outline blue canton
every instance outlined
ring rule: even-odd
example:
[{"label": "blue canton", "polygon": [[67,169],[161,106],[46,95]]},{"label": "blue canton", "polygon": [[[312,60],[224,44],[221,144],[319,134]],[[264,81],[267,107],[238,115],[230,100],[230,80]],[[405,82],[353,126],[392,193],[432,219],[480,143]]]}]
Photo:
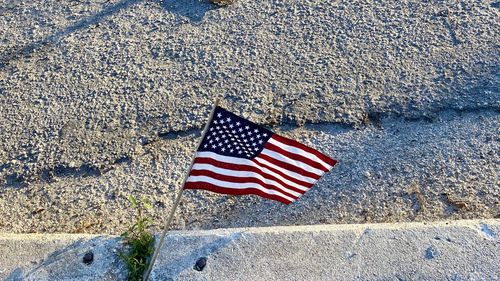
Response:
[{"label": "blue canton", "polygon": [[208,151],[227,156],[251,159],[260,154],[266,143],[271,137],[273,133],[270,131],[254,123],[237,116],[230,112],[216,106],[213,117],[206,134],[197,151]]}]

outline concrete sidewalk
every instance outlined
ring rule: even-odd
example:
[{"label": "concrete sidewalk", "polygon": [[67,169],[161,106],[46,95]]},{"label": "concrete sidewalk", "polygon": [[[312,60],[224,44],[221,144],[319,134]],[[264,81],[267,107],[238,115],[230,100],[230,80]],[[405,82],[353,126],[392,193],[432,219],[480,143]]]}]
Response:
[{"label": "concrete sidewalk", "polygon": [[[500,219],[421,223],[334,225],[224,229],[204,231],[175,231],[170,234],[161,252],[152,275],[154,280],[498,280],[500,276],[500,251],[498,233],[500,229]],[[126,276],[123,265],[115,255],[121,246],[120,238],[114,236],[51,234],[0,234],[0,280],[124,280]],[[93,262],[87,265],[83,263],[83,256],[90,251],[94,254]],[[194,269],[194,265],[202,258],[206,258],[206,266],[200,271]]]}]

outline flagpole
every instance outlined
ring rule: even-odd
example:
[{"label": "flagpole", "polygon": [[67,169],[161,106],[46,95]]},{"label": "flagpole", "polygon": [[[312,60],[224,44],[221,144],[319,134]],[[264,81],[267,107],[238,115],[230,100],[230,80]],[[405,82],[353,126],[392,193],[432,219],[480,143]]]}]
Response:
[{"label": "flagpole", "polygon": [[[155,250],[151,259],[147,270],[143,276],[143,281],[147,281],[152,270],[154,264],[157,258],[160,249],[164,242],[164,239],[172,221],[177,207],[180,202],[184,189],[185,184],[188,178],[196,156],[196,152],[192,154],[191,162],[190,166],[182,183],[181,188],[175,200],[174,205],[171,210],[165,226],[161,234],[159,242]],[[214,114],[215,110],[219,103],[219,99],[216,99],[214,103],[208,120],[203,130],[199,141],[197,147],[196,145],[195,152],[198,149],[202,142],[207,131]]]}]

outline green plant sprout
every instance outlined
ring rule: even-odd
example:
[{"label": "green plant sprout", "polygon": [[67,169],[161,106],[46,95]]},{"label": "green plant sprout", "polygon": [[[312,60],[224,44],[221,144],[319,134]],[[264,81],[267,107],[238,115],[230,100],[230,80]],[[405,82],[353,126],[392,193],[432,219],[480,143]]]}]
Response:
[{"label": "green plant sprout", "polygon": [[124,239],[124,243],[128,246],[128,251],[120,251],[118,254],[120,258],[124,261],[128,270],[128,280],[133,281],[141,280],[143,273],[147,268],[149,263],[149,258],[153,252],[154,248],[154,236],[147,229],[152,223],[152,219],[146,215],[144,211],[151,210],[152,206],[147,198],[143,197],[138,200],[131,195],[128,195],[128,200],[131,204],[132,208],[136,209],[137,213],[135,223],[128,228],[129,229],[120,236]]}]

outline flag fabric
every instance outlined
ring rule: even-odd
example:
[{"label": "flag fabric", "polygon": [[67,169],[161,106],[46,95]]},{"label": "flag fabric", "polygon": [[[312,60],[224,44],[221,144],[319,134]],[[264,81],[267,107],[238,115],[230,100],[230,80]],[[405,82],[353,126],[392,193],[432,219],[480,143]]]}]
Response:
[{"label": "flag fabric", "polygon": [[224,194],[241,195],[253,194],[288,204],[294,201],[307,191],[327,172],[332,169],[337,161],[312,148],[290,139],[278,135],[260,126],[238,116],[220,107],[216,107],[212,118],[203,139],[198,147],[190,173],[185,185],[185,189],[202,189]]}]

